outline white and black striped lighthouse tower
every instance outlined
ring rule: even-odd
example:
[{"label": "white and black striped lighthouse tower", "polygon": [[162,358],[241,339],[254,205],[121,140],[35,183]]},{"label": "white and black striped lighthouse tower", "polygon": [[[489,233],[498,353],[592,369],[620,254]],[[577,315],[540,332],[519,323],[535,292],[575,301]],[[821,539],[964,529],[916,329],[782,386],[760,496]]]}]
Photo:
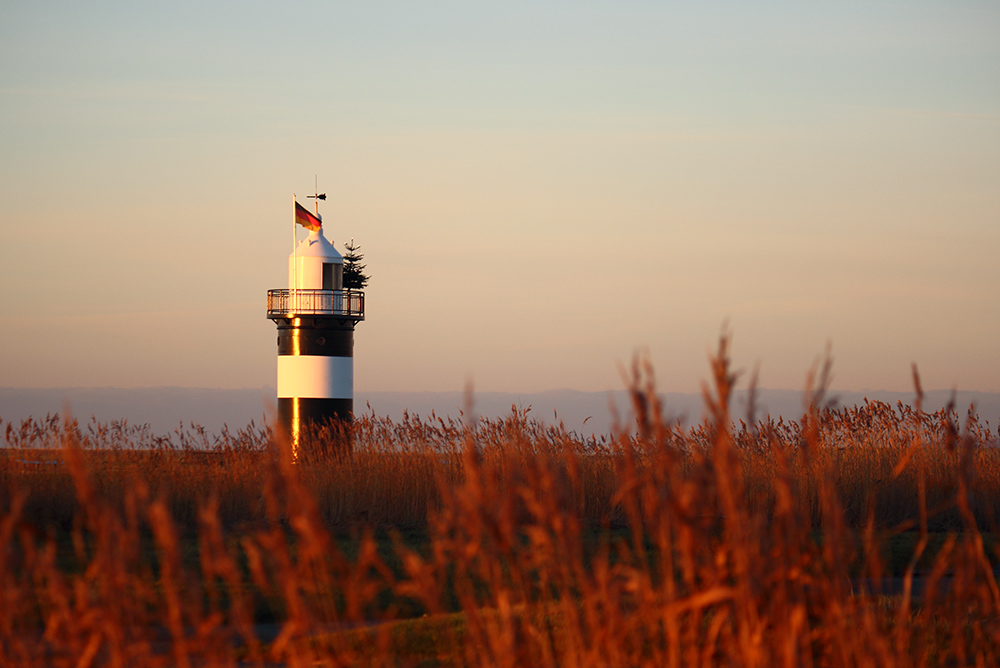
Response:
[{"label": "white and black striped lighthouse tower", "polygon": [[320,216],[295,203],[296,231],[299,224],[309,230],[308,236],[294,246],[289,259],[289,289],[268,290],[267,317],[275,322],[278,334],[277,381],[278,419],[297,449],[302,431],[311,425],[320,425],[329,420],[351,421],[353,412],[353,346],[355,325],[364,319],[364,292],[343,289],[343,257],[324,235]]}]

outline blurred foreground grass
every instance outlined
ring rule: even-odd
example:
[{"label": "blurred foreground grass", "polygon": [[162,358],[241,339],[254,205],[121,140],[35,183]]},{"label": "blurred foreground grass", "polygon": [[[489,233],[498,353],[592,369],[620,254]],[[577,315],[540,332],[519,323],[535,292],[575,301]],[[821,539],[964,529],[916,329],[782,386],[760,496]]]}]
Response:
[{"label": "blurred foreground grass", "polygon": [[363,416],[348,429],[321,429],[293,456],[292,447],[263,427],[210,436],[196,430],[161,437],[125,423],[79,425],[52,418],[5,425],[6,448],[0,451],[0,666],[425,665],[902,665],[998,665],[1000,628],[995,509],[1000,508],[1000,454],[986,424],[949,410],[930,413],[875,403],[840,411],[823,407],[821,391],[811,393],[801,421],[735,420],[728,411],[733,377],[724,339],[713,362],[713,390],[705,395],[709,420],[688,430],[663,420],[649,368],[633,368],[631,427],[604,438],[586,438],[534,421],[526,411],[469,426],[454,421],[406,416],[400,423]]}]

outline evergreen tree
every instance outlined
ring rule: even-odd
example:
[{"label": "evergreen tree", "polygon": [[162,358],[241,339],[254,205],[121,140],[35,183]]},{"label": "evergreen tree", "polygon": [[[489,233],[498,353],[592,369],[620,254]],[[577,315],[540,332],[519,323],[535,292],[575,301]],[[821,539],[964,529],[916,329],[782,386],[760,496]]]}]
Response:
[{"label": "evergreen tree", "polygon": [[355,245],[352,237],[350,242],[345,244],[346,253],[343,257],[344,261],[343,272],[343,287],[346,289],[363,289],[367,284],[370,277],[363,272],[367,265],[361,263],[364,257],[360,250],[360,245]]}]

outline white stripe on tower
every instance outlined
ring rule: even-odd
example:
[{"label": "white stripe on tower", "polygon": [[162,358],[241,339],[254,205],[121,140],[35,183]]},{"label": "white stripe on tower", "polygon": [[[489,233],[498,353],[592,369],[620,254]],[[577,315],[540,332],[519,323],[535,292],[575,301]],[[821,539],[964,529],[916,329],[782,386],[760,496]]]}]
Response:
[{"label": "white stripe on tower", "polygon": [[277,359],[277,398],[310,398],[353,399],[353,357],[332,357],[313,355],[279,355]]}]

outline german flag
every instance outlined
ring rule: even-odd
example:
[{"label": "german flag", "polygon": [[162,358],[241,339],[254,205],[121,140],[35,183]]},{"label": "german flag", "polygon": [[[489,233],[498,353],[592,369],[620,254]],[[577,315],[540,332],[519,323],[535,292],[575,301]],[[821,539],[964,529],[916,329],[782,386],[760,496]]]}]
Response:
[{"label": "german flag", "polygon": [[319,231],[321,228],[322,222],[320,218],[313,214],[296,202],[295,205],[295,222],[300,225],[311,231]]}]

